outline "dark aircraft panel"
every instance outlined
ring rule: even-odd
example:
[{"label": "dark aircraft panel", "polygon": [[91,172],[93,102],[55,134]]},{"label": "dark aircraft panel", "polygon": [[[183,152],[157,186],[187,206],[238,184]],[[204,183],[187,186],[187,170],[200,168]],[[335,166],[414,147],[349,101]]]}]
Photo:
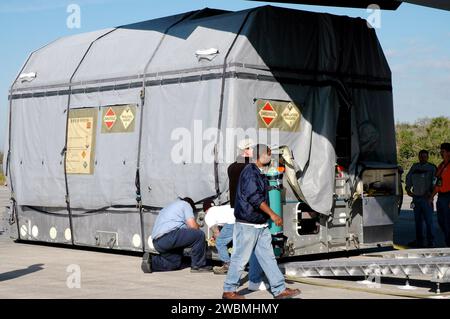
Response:
[{"label": "dark aircraft panel", "polygon": [[[344,7],[357,8],[367,8],[371,4],[377,4],[381,9],[390,10],[395,10],[399,7],[402,2],[414,4],[440,9],[446,10],[450,11],[450,0],[406,0],[402,1],[392,0],[272,0],[267,2],[292,3],[297,4],[302,4],[324,6]],[[265,1],[263,0],[256,0],[259,1]]]}]

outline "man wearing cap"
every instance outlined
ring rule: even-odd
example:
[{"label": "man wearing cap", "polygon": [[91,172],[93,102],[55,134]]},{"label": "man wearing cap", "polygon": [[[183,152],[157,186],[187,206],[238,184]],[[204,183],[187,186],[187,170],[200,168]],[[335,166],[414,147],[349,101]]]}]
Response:
[{"label": "man wearing cap", "polygon": [[236,161],[229,166],[227,171],[229,179],[229,192],[230,204],[231,208],[234,208],[236,192],[237,187],[240,175],[245,166],[249,164],[253,155],[253,148],[255,145],[254,141],[251,138],[241,140],[238,144],[238,148],[241,153],[237,156]]}]

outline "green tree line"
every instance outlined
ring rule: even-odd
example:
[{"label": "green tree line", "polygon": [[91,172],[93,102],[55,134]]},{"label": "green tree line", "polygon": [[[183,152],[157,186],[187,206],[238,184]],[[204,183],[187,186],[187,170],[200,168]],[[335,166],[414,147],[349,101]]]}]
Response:
[{"label": "green tree line", "polygon": [[404,169],[405,173],[409,170],[413,163],[418,162],[418,152],[423,149],[428,150],[429,152],[429,161],[437,166],[442,160],[440,154],[440,144],[444,142],[450,142],[450,118],[446,117],[438,117],[434,118],[428,118],[417,120],[414,124],[406,123],[396,123],[397,154],[398,164]]}]

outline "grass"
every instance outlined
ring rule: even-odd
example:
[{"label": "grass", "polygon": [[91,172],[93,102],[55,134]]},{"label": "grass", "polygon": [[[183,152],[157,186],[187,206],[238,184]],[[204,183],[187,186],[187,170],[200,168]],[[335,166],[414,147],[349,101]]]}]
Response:
[{"label": "grass", "polygon": [[1,170],[0,168],[0,186],[5,184],[6,180],[6,179],[2,171]]}]

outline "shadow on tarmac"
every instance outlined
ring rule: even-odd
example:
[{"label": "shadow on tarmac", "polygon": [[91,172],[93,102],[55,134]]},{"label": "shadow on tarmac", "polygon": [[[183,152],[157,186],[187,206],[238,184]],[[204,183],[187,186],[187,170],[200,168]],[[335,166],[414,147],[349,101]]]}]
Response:
[{"label": "shadow on tarmac", "polygon": [[42,266],[45,264],[34,264],[25,268],[12,271],[3,273],[0,274],[0,282],[1,282],[14,279],[33,273],[37,272],[44,269]]}]

